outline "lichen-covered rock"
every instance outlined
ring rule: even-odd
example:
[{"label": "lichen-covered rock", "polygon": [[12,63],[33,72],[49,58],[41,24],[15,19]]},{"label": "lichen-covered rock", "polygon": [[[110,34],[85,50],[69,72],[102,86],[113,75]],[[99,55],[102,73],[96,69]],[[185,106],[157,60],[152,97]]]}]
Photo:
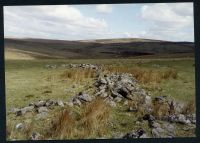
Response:
[{"label": "lichen-covered rock", "polygon": [[36,103],[35,104],[36,107],[40,107],[45,106],[46,102],[41,100],[42,101],[40,101]]},{"label": "lichen-covered rock", "polygon": [[48,112],[48,111],[47,107],[39,107],[37,110],[38,113],[47,112]]},{"label": "lichen-covered rock", "polygon": [[59,106],[64,107],[64,105],[63,101],[59,100],[57,102],[58,107]]},{"label": "lichen-covered rock", "polygon": [[80,101],[87,102],[91,102],[92,101],[92,97],[88,94],[82,92],[81,91],[77,97]]}]

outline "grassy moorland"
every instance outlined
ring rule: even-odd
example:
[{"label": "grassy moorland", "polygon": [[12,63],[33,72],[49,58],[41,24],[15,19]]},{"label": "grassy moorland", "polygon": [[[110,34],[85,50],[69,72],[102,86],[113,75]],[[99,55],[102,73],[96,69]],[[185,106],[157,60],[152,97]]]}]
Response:
[{"label": "grassy moorland", "polygon": [[[35,113],[28,113],[23,116],[18,116],[8,113],[12,107],[23,107],[34,101],[50,99],[68,101],[73,96],[81,91],[85,90],[89,93],[93,94],[93,89],[89,87],[94,81],[94,77],[95,75],[92,70],[80,69],[69,69],[61,66],[62,64],[75,63],[88,63],[100,65],[109,72],[130,73],[135,77],[143,88],[153,97],[163,95],[191,106],[191,112],[195,112],[194,106],[195,96],[195,79],[194,58],[152,58],[150,59],[95,59],[80,60],[48,59],[41,60],[37,59],[31,60],[6,60],[6,69],[5,73],[6,77],[6,99],[7,121],[7,139],[10,140],[15,139],[20,140],[29,139],[30,135],[33,131],[43,133],[43,139],[69,139],[92,138],[112,138],[114,134],[126,133],[141,126],[137,121],[142,113],[126,112],[127,107],[120,104],[115,108],[106,106],[101,100],[96,100],[80,108],[76,107],[65,106],[62,110],[60,108],[56,107],[49,111],[49,113],[46,119],[38,119],[34,117]],[[194,131],[182,131],[183,125],[176,125],[176,136],[181,137],[188,136],[195,136]],[[22,123],[26,125],[25,129],[20,132],[15,129],[16,123]],[[57,68],[45,68],[46,64],[57,65]],[[147,123],[143,123],[143,128],[145,128],[147,132],[150,132]],[[67,128],[63,128],[62,126],[67,126]]]}]

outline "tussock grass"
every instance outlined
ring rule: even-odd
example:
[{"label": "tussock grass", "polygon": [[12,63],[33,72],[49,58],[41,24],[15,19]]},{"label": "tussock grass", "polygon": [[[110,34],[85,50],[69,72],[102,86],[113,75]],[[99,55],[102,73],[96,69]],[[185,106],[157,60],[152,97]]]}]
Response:
[{"label": "tussock grass", "polygon": [[153,104],[153,114],[156,118],[160,119],[165,116],[169,115],[170,111],[170,109],[167,103],[161,103],[163,104],[155,102]]},{"label": "tussock grass", "polygon": [[106,134],[107,124],[110,114],[110,108],[106,105],[104,101],[100,99],[97,99],[88,104],[83,106],[80,112],[80,115],[76,116],[75,117],[75,113],[71,112],[70,113],[67,109],[63,109],[59,114],[55,116],[55,118],[52,122],[51,126],[46,132],[45,138],[50,138],[62,140],[63,139],[80,138],[78,139],[86,138],[90,138],[98,136],[100,137]]},{"label": "tussock grass", "polygon": [[47,134],[52,138],[61,139],[69,138],[73,137],[75,130],[74,132],[75,121],[74,119],[68,110],[64,109],[65,110],[60,111],[59,115],[55,117],[57,118],[52,122],[52,126],[50,130],[49,130]]},{"label": "tussock grass", "polygon": [[92,135],[93,137],[96,133],[99,136],[101,136],[106,133],[106,125],[108,121],[110,113],[110,109],[105,103],[102,99],[98,99],[89,104],[83,109],[82,114],[81,126],[83,127],[84,131],[84,136]]},{"label": "tussock grass", "polygon": [[72,79],[76,81],[81,81],[88,78],[92,78],[96,77],[96,72],[94,70],[90,69],[72,69],[64,71],[61,75],[60,73],[60,78],[63,79]]},{"label": "tussock grass", "polygon": [[173,69],[160,70],[144,69],[143,69],[139,67],[130,67],[132,68],[124,67],[106,67],[105,69],[109,71],[110,72],[125,73],[129,73],[133,75],[140,83],[145,83],[143,84],[150,83],[159,83],[163,80],[170,79],[176,79],[178,78],[178,74],[177,70]]},{"label": "tussock grass", "polygon": [[192,101],[188,101],[184,108],[182,112],[184,113],[182,114],[191,114],[196,112],[196,110],[195,99],[190,100]]}]

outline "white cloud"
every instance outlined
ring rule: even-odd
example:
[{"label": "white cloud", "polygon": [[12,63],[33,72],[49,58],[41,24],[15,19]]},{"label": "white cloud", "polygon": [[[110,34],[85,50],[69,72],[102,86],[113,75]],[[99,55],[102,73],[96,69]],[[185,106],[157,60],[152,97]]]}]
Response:
[{"label": "white cloud", "polygon": [[27,37],[37,38],[68,39],[84,39],[91,38],[89,39],[95,38],[107,32],[108,30],[107,24],[104,19],[100,19],[86,16],[82,14],[79,10],[71,6],[61,5],[63,6],[20,6],[4,7],[4,22],[5,36]]},{"label": "white cloud", "polygon": [[112,6],[107,4],[100,4],[96,6],[98,12],[107,14],[112,12],[113,10]]},{"label": "white cloud", "polygon": [[124,32],[124,36],[122,37],[129,38],[139,38],[140,36],[139,37],[138,33]]},{"label": "white cloud", "polygon": [[170,40],[177,40],[185,41],[187,40],[192,41],[194,40],[193,19],[193,4],[191,3],[177,3],[169,4],[163,3],[161,4],[154,4],[144,5],[141,9],[141,17],[148,22],[150,22],[153,26],[150,28],[146,30],[146,34],[140,34],[143,36],[151,36],[152,38],[156,38]]}]

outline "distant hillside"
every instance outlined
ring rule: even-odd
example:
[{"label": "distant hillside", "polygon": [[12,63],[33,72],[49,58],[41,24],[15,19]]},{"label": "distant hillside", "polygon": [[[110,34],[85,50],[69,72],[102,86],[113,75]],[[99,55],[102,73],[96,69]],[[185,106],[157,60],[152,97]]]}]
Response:
[{"label": "distant hillside", "polygon": [[139,39],[135,38],[131,39],[112,39],[92,40],[70,41],[55,40],[37,39],[16,39],[6,38],[5,43],[6,59],[15,59],[19,58],[20,59],[24,57],[26,59],[27,57],[31,59],[38,58],[67,58],[72,59],[70,58],[76,59],[83,58],[101,58],[99,59],[106,58],[132,58],[140,56],[148,56],[171,55],[191,55],[191,53],[194,53],[194,43],[190,42],[172,42],[155,40],[145,39]]}]

